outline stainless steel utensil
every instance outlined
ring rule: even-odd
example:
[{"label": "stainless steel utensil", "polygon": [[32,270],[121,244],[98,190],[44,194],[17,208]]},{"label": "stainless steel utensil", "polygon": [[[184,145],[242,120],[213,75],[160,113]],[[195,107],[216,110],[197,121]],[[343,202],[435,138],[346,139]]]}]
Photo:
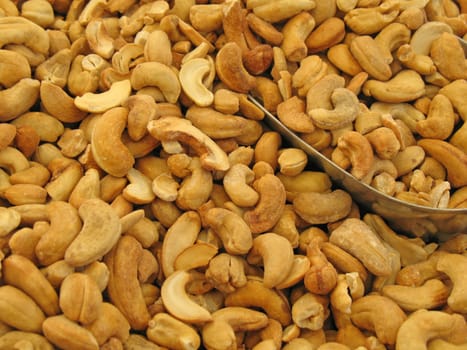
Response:
[{"label": "stainless steel utensil", "polygon": [[456,233],[467,233],[467,209],[441,209],[422,206],[403,201],[385,194],[366,184],[361,182],[348,172],[338,166],[300,138],[271,113],[259,102],[253,96],[249,95],[249,99],[265,113],[264,121],[273,130],[278,132],[294,147],[300,148],[306,152],[313,163],[326,172],[337,186],[346,190],[353,198],[359,204],[369,211],[382,216],[394,229],[413,235],[434,238],[442,241]]}]

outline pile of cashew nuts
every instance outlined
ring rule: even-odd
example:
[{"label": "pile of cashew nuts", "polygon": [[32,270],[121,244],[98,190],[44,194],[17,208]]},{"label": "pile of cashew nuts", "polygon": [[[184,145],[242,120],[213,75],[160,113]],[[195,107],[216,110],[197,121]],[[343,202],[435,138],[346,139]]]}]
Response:
[{"label": "pile of cashew nuts", "polygon": [[348,193],[333,186],[328,175],[314,168],[303,151],[290,146],[263,122],[264,114],[247,96],[254,95],[292,131],[356,177],[391,196],[422,205],[444,208],[467,208],[467,60],[457,37],[467,36],[467,1],[463,0],[139,0],[0,0],[0,350],[91,350],[196,349],[219,350],[459,350],[467,348],[467,232],[460,232],[441,241],[429,236],[409,236],[390,227],[381,216],[360,209]]}]

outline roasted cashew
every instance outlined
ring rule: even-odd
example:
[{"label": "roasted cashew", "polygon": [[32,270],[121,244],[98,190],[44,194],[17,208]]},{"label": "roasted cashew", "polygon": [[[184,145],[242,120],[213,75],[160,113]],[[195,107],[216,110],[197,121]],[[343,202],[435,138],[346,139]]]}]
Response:
[{"label": "roasted cashew", "polygon": [[147,127],[150,134],[157,139],[164,141],[179,141],[192,147],[199,155],[203,166],[210,170],[212,169],[224,171],[228,169],[230,166],[228,158],[225,152],[210,138],[200,130],[192,125],[192,123],[188,120],[175,117],[165,117],[157,120],[153,120],[149,122]]},{"label": "roasted cashew", "polygon": [[288,275],[293,265],[294,257],[292,246],[287,239],[275,233],[263,233],[254,239],[252,247],[247,256],[247,261],[251,264],[257,264],[262,262],[264,269],[263,283],[265,287],[272,288],[281,283]]},{"label": "roasted cashew", "polygon": [[463,285],[465,285],[465,275],[461,272],[467,261],[463,255],[457,254],[447,254],[440,257],[436,265],[436,269],[448,275],[454,285],[449,296],[447,300],[447,303],[452,310],[460,313],[464,313],[467,308],[467,302],[464,290]]},{"label": "roasted cashew", "polygon": [[196,303],[189,297],[185,289],[187,284],[191,281],[193,277],[189,272],[183,270],[179,270],[172,273],[164,282],[161,289],[161,295],[163,303],[167,310],[175,317],[185,322],[189,323],[200,324],[211,321],[213,318],[209,311]]},{"label": "roasted cashew", "polygon": [[232,165],[230,169],[225,174],[223,180],[224,187],[231,200],[237,205],[241,207],[248,207],[256,205],[260,195],[250,186],[254,179],[254,172],[247,165],[239,163]]},{"label": "roasted cashew", "polygon": [[131,85],[128,79],[113,83],[109,90],[97,94],[89,92],[81,96],[77,96],[74,100],[75,106],[84,111],[94,113],[102,113],[113,108],[122,105],[125,100],[130,96],[131,90]]},{"label": "roasted cashew", "polygon": [[[64,260],[72,266],[83,266],[105,255],[116,243],[121,233],[121,224],[115,211],[109,204],[97,198],[89,199],[82,203],[78,210],[79,214],[83,221],[83,225],[81,230],[65,251]],[[95,235],[97,230],[100,235]]]},{"label": "roasted cashew", "polygon": [[6,16],[0,18],[0,34],[1,32],[0,48],[8,44],[15,44],[24,45],[38,53],[47,54],[49,49],[49,37],[44,28],[28,19],[23,17],[15,16]]},{"label": "roasted cashew", "polygon": [[251,331],[263,328],[268,324],[268,318],[264,313],[242,307],[234,306],[226,307],[214,312],[212,315],[212,321],[203,326],[202,333],[203,345],[209,350],[232,349],[236,347],[237,340],[236,342],[235,332],[247,331]]},{"label": "roasted cashew", "polygon": [[11,87],[0,91],[0,121],[3,122],[9,121],[28,111],[34,104],[37,100],[39,96],[40,82],[37,80],[29,78],[23,78]]},{"label": "roasted cashew", "polygon": [[453,339],[457,343],[465,343],[465,332],[466,326],[465,319],[459,314],[450,314],[439,311],[429,311],[425,309],[421,309],[410,314],[404,322],[400,326],[396,340],[396,350],[411,349],[417,349],[415,348],[425,349],[428,341],[434,338],[439,338],[447,340]]},{"label": "roasted cashew", "polygon": [[211,105],[214,100],[214,95],[203,83],[204,78],[213,68],[208,60],[203,58],[194,58],[182,64],[179,74],[180,83],[183,90],[193,101],[197,105],[203,107]]},{"label": "roasted cashew", "polygon": [[312,119],[315,125],[323,129],[332,130],[341,128],[353,122],[359,113],[359,102],[355,94],[346,88],[336,88],[331,95],[331,101],[334,108],[335,109],[329,110],[322,108],[312,109],[308,109],[308,114]]}]

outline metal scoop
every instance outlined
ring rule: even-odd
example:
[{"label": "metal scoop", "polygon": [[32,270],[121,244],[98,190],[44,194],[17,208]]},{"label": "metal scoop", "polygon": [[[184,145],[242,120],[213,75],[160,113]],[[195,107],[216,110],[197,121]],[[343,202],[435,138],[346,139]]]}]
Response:
[{"label": "metal scoop", "polygon": [[338,166],[304,141],[287,127],[252,96],[248,98],[265,113],[264,121],[273,130],[278,132],[294,147],[299,148],[306,152],[312,162],[328,174],[335,184],[348,192],[356,202],[367,210],[381,216],[396,230],[420,237],[433,236],[439,241],[443,241],[456,233],[467,233],[467,209],[444,209],[422,206],[403,201],[385,194],[366,184],[361,182],[348,172]]}]

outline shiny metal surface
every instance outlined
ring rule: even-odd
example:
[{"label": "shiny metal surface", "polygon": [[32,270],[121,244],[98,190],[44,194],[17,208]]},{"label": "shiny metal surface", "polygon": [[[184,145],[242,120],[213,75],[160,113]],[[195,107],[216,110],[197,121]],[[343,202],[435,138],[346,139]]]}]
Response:
[{"label": "shiny metal surface", "polygon": [[403,201],[387,195],[366,184],[361,182],[348,172],[338,166],[300,138],[272,114],[264,108],[264,106],[251,95],[249,97],[252,102],[264,111],[265,115],[264,122],[273,130],[278,132],[294,147],[300,148],[306,152],[311,160],[316,166],[329,175],[335,185],[344,189],[350,194],[357,203],[369,211],[382,216],[396,230],[409,234],[428,237],[436,235],[436,239],[443,241],[453,234],[458,233],[467,233],[467,209],[441,209],[422,206]]}]

